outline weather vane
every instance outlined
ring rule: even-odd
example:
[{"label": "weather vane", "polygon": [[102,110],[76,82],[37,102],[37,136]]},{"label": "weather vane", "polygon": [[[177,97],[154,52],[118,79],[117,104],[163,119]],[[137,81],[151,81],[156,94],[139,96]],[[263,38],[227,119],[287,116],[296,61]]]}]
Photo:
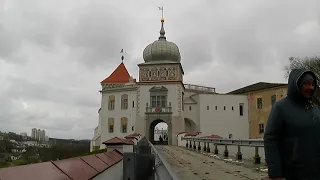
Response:
[{"label": "weather vane", "polygon": [[123,53],[124,55],[124,51],[123,49],[120,51],[121,55],[121,59],[123,63],[124,57]]},{"label": "weather vane", "polygon": [[162,5],[161,8],[159,5],[158,9],[159,7],[159,11],[160,9],[162,13],[162,20],[163,18],[163,14],[164,10]]}]

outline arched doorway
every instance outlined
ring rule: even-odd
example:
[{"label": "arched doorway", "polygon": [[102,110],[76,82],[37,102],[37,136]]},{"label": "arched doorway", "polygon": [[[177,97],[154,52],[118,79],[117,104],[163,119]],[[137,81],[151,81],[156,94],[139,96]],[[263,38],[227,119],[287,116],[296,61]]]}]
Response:
[{"label": "arched doorway", "polygon": [[[153,144],[163,144],[167,145],[168,143],[169,136],[168,133],[168,126],[166,122],[160,119],[156,119],[158,120],[154,120],[150,125],[149,132],[149,141]],[[160,136],[162,139],[161,143],[160,141]]]}]

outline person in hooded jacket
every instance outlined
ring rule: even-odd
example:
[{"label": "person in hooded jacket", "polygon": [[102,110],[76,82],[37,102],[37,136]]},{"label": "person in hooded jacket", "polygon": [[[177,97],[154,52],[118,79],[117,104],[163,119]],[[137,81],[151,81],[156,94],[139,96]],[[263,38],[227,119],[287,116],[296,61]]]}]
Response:
[{"label": "person in hooded jacket", "polygon": [[315,74],[311,71],[300,69],[295,69],[290,72],[288,83],[288,95],[274,104],[270,113],[264,136],[264,145],[266,162],[268,167],[268,175],[271,180],[279,180],[283,179],[290,180],[320,180],[320,112],[319,108],[313,105],[311,100],[315,91],[318,86]]}]

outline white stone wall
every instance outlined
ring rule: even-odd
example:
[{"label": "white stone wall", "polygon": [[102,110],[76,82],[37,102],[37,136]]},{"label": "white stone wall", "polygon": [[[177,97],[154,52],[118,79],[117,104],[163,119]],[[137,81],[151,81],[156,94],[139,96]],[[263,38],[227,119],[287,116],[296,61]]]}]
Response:
[{"label": "white stone wall", "polygon": [[[137,92],[135,91],[124,91],[122,92],[102,93],[102,102],[101,106],[99,124],[101,131],[101,143],[114,137],[117,137],[122,138],[126,136],[135,132],[131,130],[133,125],[134,129],[135,130],[136,122],[136,107],[137,109],[136,96]],[[121,95],[122,95],[127,93],[128,97],[128,109],[123,110],[122,108],[121,110]],[[121,118],[125,116],[128,120],[127,133],[122,133],[121,130]],[[109,110],[108,108],[108,104],[110,94],[115,96],[115,106],[114,110]],[[114,131],[113,133],[109,133],[108,121],[108,118],[114,118]],[[101,144],[100,148],[104,148],[104,145]],[[133,105],[133,101],[134,103],[134,108]]]},{"label": "white stone wall", "polygon": [[[229,134],[232,134],[232,139],[248,139],[249,137],[248,109],[248,101],[246,95],[224,95],[212,94],[214,95],[206,94],[202,94],[197,96],[199,96],[200,130],[203,135],[208,135],[215,134],[223,137],[224,138],[229,138]],[[244,105],[243,109],[244,113],[243,116],[240,116],[239,103],[241,103]],[[207,106],[210,106],[208,111]],[[216,111],[215,106],[218,106]],[[226,108],[224,111],[224,106]]]},{"label": "white stone wall", "polygon": [[183,147],[187,146],[186,145],[186,141],[182,140],[181,138],[185,136],[186,133],[180,133],[182,134],[178,134],[177,137],[177,145]]}]

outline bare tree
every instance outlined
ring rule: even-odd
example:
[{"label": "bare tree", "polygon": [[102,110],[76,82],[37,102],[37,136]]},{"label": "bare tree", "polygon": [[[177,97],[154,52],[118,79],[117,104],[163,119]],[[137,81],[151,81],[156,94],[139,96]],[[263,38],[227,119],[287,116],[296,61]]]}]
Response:
[{"label": "bare tree", "polygon": [[[320,83],[319,84],[320,74],[320,57],[318,56],[314,56],[308,57],[308,56],[306,57],[291,57],[290,56],[288,65],[286,65],[284,69],[285,71],[285,77],[288,78],[289,74],[290,73],[292,69],[298,69],[302,68],[313,71],[315,74],[317,78],[318,86]],[[315,93],[314,99],[313,100],[316,104],[320,105],[320,88],[317,88],[317,90]]]}]

